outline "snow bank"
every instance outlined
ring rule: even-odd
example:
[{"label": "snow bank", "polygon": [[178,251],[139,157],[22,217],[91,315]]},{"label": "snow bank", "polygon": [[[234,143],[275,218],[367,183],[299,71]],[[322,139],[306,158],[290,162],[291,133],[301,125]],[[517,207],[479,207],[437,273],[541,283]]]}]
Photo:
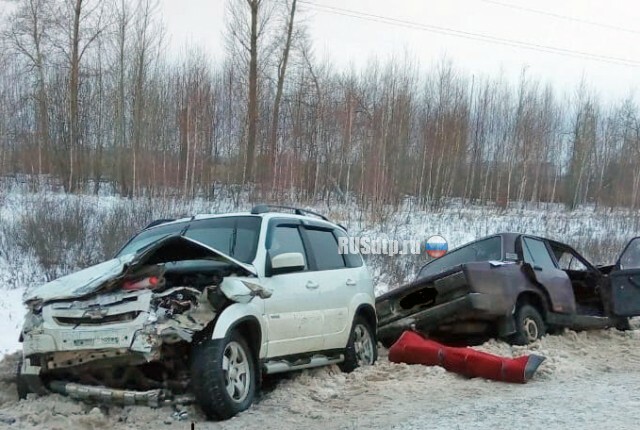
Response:
[{"label": "snow bank", "polygon": [[0,358],[5,354],[10,353],[19,349],[21,344],[18,341],[20,330],[22,326],[24,315],[26,310],[22,304],[22,299],[23,289],[14,289],[12,290],[0,290]]}]

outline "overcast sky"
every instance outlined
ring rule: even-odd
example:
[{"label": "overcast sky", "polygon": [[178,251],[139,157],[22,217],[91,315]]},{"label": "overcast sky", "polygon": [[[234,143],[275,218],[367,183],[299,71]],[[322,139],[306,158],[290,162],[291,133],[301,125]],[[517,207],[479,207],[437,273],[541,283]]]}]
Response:
[{"label": "overcast sky", "polygon": [[[401,25],[393,25],[331,13],[300,4],[308,23],[316,55],[330,57],[338,67],[362,67],[372,56],[387,60],[394,55],[402,57],[406,51],[418,60],[424,69],[445,56],[469,74],[498,76],[501,72],[515,80],[526,65],[528,74],[553,83],[559,89],[572,90],[584,76],[604,99],[626,97],[632,89],[640,94],[640,0],[334,0],[307,0],[316,4],[405,21],[544,46],[628,60],[635,65],[611,64],[434,33]],[[216,58],[222,58],[224,51],[223,37],[225,0],[160,0],[170,38],[170,49],[177,51],[192,42],[202,46]],[[577,20],[594,22],[605,26],[563,19],[547,14],[569,16]],[[548,14],[534,13],[517,8],[534,9]]]}]

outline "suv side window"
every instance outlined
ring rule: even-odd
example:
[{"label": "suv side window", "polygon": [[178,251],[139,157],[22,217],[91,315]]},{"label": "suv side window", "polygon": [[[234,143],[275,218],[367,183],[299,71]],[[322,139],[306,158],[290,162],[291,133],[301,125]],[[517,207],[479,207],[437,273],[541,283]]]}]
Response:
[{"label": "suv side window", "polygon": [[318,229],[312,228],[305,228],[305,233],[309,243],[310,249],[316,264],[315,270],[328,270],[341,269],[346,267],[344,257],[339,253],[338,244],[336,238],[331,230]]},{"label": "suv side window", "polygon": [[[347,250],[347,252],[343,254],[344,259],[347,267],[352,268],[361,267],[363,264],[362,256],[358,253],[352,253]],[[339,229],[335,229],[334,232],[335,236],[340,240],[340,238],[344,238],[348,239],[348,235],[343,231]]]},{"label": "suv side window", "polygon": [[272,258],[280,254],[287,253],[300,253],[304,256],[305,262],[305,266],[304,270],[308,270],[308,264],[304,246],[297,226],[277,226],[273,229],[273,233],[269,249],[269,256]]},{"label": "suv side window", "polygon": [[543,269],[555,269],[556,267],[543,240],[525,237],[522,240],[522,248],[524,261],[535,267],[539,267]]}]

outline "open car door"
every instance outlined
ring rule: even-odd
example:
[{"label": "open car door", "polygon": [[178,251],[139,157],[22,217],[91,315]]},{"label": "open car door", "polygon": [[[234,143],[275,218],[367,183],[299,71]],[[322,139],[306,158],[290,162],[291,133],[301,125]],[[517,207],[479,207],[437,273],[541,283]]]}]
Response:
[{"label": "open car door", "polygon": [[630,241],[624,249],[610,275],[612,296],[613,313],[618,316],[627,317],[640,315],[640,237],[636,237]]}]

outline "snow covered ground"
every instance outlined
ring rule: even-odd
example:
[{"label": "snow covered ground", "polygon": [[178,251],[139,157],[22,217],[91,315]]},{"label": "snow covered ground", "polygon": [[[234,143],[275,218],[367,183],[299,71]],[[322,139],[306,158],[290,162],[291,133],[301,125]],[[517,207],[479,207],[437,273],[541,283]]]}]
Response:
[{"label": "snow covered ground", "polygon": [[[634,321],[634,330],[622,333],[615,330],[576,333],[569,331],[560,336],[548,336],[530,347],[511,347],[501,342],[491,341],[480,348],[508,356],[515,356],[534,351],[547,357],[535,378],[526,385],[507,384],[476,379],[468,380],[435,367],[409,366],[389,363],[384,353],[376,366],[345,375],[333,367],[301,372],[272,381],[260,400],[248,411],[225,423],[207,423],[197,409],[187,406],[188,420],[178,422],[171,407],[153,410],[144,407],[112,408],[94,408],[54,395],[18,402],[13,379],[17,363],[18,335],[24,311],[20,299],[24,290],[45,281],[46,273],[36,254],[18,247],[1,234],[8,229],[0,228],[0,354],[5,356],[0,363],[0,427],[27,429],[154,429],[161,427],[187,429],[194,420],[197,429],[323,429],[331,428],[462,429],[471,428],[488,429],[514,427],[535,428],[637,428],[640,406],[640,325]],[[519,231],[557,238],[572,244],[598,262],[612,262],[624,241],[640,233],[640,215],[623,210],[610,212],[584,208],[569,213],[556,206],[502,209],[453,205],[438,212],[417,211],[409,204],[401,210],[375,214],[364,213],[355,205],[319,206],[313,208],[348,226],[352,235],[385,236],[396,239],[426,238],[435,234],[444,235],[451,248],[482,236],[501,231]],[[126,214],[127,228],[134,230],[143,226],[149,217],[179,216],[187,214],[248,209],[251,205],[245,202],[237,207],[227,197],[211,202],[199,200],[189,202],[177,201],[122,200],[116,197],[95,197],[13,192],[0,197],[0,227],[19,226],[22,217],[34,208],[34,202],[49,201],[53,206],[75,201],[91,217],[84,226],[89,241],[100,242],[104,220],[121,211]],[[380,293],[411,277],[426,260],[420,257],[371,258],[368,262],[376,276]],[[84,260],[72,253],[65,271],[76,269]]]},{"label": "snow covered ground", "polygon": [[19,349],[20,345],[18,341],[20,330],[22,326],[25,311],[22,302],[23,289],[14,289],[8,290],[4,289],[0,291],[0,357]]},{"label": "snow covered ground", "polygon": [[428,429],[491,429],[512,428],[557,429],[575,428],[586,429],[636,429],[640,404],[640,331],[638,323],[634,323],[635,330],[623,332],[612,330],[577,333],[570,331],[558,336],[548,336],[528,347],[511,347],[501,342],[490,341],[479,348],[507,356],[517,356],[531,352],[548,357],[532,380],[524,385],[465,378],[446,372],[443,368],[389,363],[383,350],[378,364],[344,375],[335,367],[298,372],[273,382],[258,402],[247,411],[228,421],[219,423],[207,422],[196,408],[186,406],[187,417],[184,422],[173,418],[175,411],[168,407],[154,410],[144,407],[127,407],[95,408],[55,395],[18,402],[12,378],[17,360],[16,354],[6,357],[0,364],[0,427],[27,429],[150,429],[167,428],[188,429],[192,420],[196,429],[217,429],[244,430],[254,428],[279,430],[318,429],[394,428],[399,430]]}]

